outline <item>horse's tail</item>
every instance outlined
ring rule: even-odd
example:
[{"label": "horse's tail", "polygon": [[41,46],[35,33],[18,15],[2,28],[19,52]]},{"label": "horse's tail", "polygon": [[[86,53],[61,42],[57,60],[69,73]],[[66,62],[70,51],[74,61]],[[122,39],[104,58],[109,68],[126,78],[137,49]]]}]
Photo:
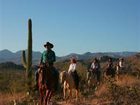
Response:
[{"label": "horse's tail", "polygon": [[55,81],[55,87],[54,85],[56,91],[57,90],[58,90],[60,85],[59,82],[59,74],[58,70],[54,69],[54,73]]},{"label": "horse's tail", "polygon": [[79,80],[80,82],[79,77],[77,71],[73,71],[75,72],[71,73],[72,76],[75,84],[76,89],[78,89],[79,85]]}]

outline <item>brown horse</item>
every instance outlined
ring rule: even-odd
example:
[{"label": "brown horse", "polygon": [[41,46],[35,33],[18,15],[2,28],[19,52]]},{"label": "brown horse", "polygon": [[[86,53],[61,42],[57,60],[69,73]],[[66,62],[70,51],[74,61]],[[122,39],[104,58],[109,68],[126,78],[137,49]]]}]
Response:
[{"label": "brown horse", "polygon": [[104,79],[110,81],[110,80],[113,81],[117,78],[115,78],[116,74],[116,68],[112,67],[114,68],[106,68],[106,69],[103,73]]},{"label": "brown horse", "polygon": [[118,63],[116,66],[116,75],[115,75],[117,82],[122,74],[126,74],[127,72],[126,73],[126,68],[124,67],[120,67]]},{"label": "brown horse", "polygon": [[38,69],[38,88],[40,95],[40,105],[44,104],[43,103],[44,97],[45,96],[45,92],[46,88],[44,82],[43,84],[44,78],[43,73],[44,75],[43,71],[44,73],[43,69],[44,71],[43,67],[40,66]]},{"label": "brown horse", "polygon": [[49,104],[51,98],[57,87],[58,83],[59,79],[58,81],[59,77],[59,74],[56,74],[54,77],[54,72],[57,72],[53,70],[55,69],[51,67],[44,67],[46,68],[42,67],[39,67],[39,73],[38,84],[40,95],[40,104],[43,105],[43,101],[44,101],[44,105],[48,105],[48,102]]}]

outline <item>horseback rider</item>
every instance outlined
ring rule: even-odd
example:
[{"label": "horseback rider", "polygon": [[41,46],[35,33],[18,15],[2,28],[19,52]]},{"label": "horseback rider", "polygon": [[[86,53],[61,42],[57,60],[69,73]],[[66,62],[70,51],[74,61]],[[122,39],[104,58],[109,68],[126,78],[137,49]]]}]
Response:
[{"label": "horseback rider", "polygon": [[43,46],[47,49],[42,53],[40,64],[43,64],[44,66],[52,68],[54,63],[56,60],[55,52],[51,49],[55,46],[51,43],[49,42],[48,42]]},{"label": "horseback rider", "polygon": [[95,57],[90,67],[90,68],[89,72],[90,70],[93,74],[94,75],[95,75],[98,82],[99,84],[100,80],[100,75],[101,73],[100,68],[100,64],[98,59],[96,58]]},{"label": "horseback rider", "polygon": [[107,66],[108,69],[112,69],[113,67],[113,63],[112,58],[109,58]]},{"label": "horseback rider", "polygon": [[118,64],[118,68],[120,71],[118,72],[124,72],[124,59],[122,58],[120,58]]},{"label": "horseback rider", "polygon": [[124,60],[125,59],[121,58],[119,60],[119,66],[120,68],[124,68]]},{"label": "horseback rider", "polygon": [[109,58],[107,65],[106,74],[107,75],[111,75],[111,77],[114,77],[114,72],[116,71],[114,71],[112,58]]},{"label": "horseback rider", "polygon": [[[42,54],[40,62],[40,66],[44,68],[45,70],[45,68],[50,69],[54,72],[55,75],[57,73],[55,72],[59,72],[57,71],[56,71],[55,67],[53,65],[56,60],[55,52],[51,49],[55,46],[51,43],[50,42],[46,42],[46,44],[44,44],[44,46],[46,49]],[[36,84],[37,86],[38,74],[39,70],[38,72],[37,70],[36,75]]]},{"label": "horseback rider", "polygon": [[71,58],[70,61],[70,65],[68,71],[69,74],[71,74],[75,83],[76,89],[78,89],[79,81],[79,77],[76,70],[76,64],[77,62],[75,58]]}]

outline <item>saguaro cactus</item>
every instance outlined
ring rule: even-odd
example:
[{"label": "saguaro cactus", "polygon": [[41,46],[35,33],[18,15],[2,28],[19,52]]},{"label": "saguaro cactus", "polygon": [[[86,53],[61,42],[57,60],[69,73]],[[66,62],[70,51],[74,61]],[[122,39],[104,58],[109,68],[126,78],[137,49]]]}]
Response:
[{"label": "saguaro cactus", "polygon": [[26,57],[25,49],[22,53],[22,63],[24,67],[25,68],[26,68],[27,82],[29,90],[32,84],[32,68],[31,70],[32,62],[32,22],[30,18],[28,21],[28,45],[27,52],[27,56]]}]

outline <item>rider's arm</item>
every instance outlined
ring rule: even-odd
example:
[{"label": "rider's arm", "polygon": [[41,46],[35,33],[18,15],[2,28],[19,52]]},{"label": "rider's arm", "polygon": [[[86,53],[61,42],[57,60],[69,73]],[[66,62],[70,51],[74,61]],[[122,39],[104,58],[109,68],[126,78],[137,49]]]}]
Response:
[{"label": "rider's arm", "polygon": [[91,70],[93,71],[95,69],[95,65],[96,64],[92,63],[90,69]]}]

